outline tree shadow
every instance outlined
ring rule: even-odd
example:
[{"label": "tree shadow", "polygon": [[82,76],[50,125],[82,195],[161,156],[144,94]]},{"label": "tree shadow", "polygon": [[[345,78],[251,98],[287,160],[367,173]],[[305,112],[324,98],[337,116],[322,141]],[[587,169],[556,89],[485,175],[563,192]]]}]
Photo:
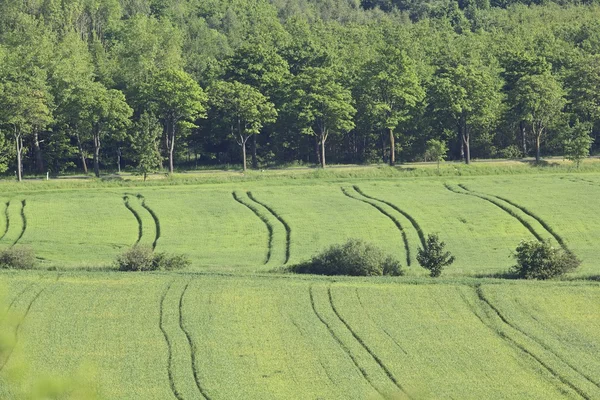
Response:
[{"label": "tree shadow", "polygon": [[486,273],[476,274],[475,277],[478,278],[487,278],[500,279],[515,280],[520,279],[518,275],[516,273],[509,271],[502,271],[504,272]]}]

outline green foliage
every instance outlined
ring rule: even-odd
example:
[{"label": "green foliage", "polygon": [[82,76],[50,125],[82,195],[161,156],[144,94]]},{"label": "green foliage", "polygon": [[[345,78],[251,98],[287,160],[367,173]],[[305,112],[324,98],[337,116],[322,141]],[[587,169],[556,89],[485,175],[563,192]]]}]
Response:
[{"label": "green foliage", "polygon": [[513,255],[517,262],[512,268],[512,272],[521,279],[539,279],[543,280],[558,277],[577,268],[582,263],[574,254],[561,248],[556,248],[551,245],[549,241],[531,241],[521,241],[517,247]]},{"label": "green foliage", "polygon": [[17,245],[8,248],[0,252],[0,269],[33,269],[36,263],[35,251],[30,247]]},{"label": "green foliage", "polygon": [[588,123],[578,123],[567,132],[564,136],[564,154],[565,158],[575,163],[578,169],[582,160],[589,156],[591,146],[594,140],[590,134],[592,130],[592,125]]},{"label": "green foliage", "polygon": [[426,161],[433,161],[437,162],[438,168],[439,173],[440,163],[445,160],[448,149],[445,142],[439,140],[433,139],[429,139],[426,144],[426,148],[424,157]]},{"label": "green foliage", "polygon": [[362,240],[356,239],[351,239],[341,245],[334,245],[316,255],[309,261],[290,267],[289,270],[293,272],[306,274],[329,275],[374,276],[386,275],[393,276],[399,276],[404,274],[400,264],[397,260],[386,254],[378,248]]},{"label": "green foliage", "polygon": [[136,245],[122,253],[116,258],[116,265],[120,271],[157,271],[162,270],[169,271],[187,268],[191,264],[187,256],[180,254],[154,253],[152,246]]},{"label": "green foliage", "polygon": [[422,267],[430,271],[430,277],[439,277],[445,267],[450,265],[455,261],[455,257],[448,251],[444,250],[445,246],[444,242],[440,241],[437,234],[428,234],[426,242],[426,247],[418,249],[417,260]]},{"label": "green foliage", "polygon": [[132,136],[132,147],[135,154],[134,158],[136,161],[135,173],[143,176],[145,181],[148,174],[153,173],[159,170],[162,163],[162,159],[159,148],[159,142],[162,132],[159,121],[150,113],[146,112],[141,115],[139,120],[134,127],[134,132]]}]

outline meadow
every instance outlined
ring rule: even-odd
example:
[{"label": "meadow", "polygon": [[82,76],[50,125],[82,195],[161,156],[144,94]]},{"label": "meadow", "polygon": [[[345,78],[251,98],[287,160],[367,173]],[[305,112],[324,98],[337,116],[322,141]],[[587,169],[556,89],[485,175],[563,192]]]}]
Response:
[{"label": "meadow", "polygon": [[186,184],[145,184],[135,181],[123,186],[94,187],[92,181],[88,186],[64,187],[63,183],[34,182],[18,191],[8,184],[0,195],[0,249],[15,245],[29,245],[36,251],[39,269],[110,269],[118,253],[138,243],[154,247],[156,251],[186,254],[191,258],[193,271],[225,270],[230,271],[263,272],[302,261],[328,246],[353,238],[365,239],[397,257],[410,275],[424,275],[416,261],[416,253],[428,233],[438,233],[458,261],[445,273],[458,276],[489,276],[505,272],[513,263],[510,256],[519,242],[524,239],[550,240],[553,244],[572,251],[584,261],[573,277],[594,277],[600,275],[600,267],[594,263],[597,250],[596,238],[600,236],[600,206],[596,199],[600,194],[600,173],[518,174],[512,175],[387,178],[356,173],[354,177],[347,177],[347,171],[321,179],[302,179],[303,171],[295,178],[230,181],[228,177],[219,183],[196,181]]},{"label": "meadow", "polygon": [[[104,399],[439,399],[523,399],[600,398],[600,267],[596,262],[599,216],[600,174],[596,171],[475,175],[387,176],[388,170],[378,173],[345,170],[315,178],[303,171],[296,175],[259,178],[255,176],[171,182],[29,182],[22,186],[3,184],[0,196],[0,249],[23,245],[32,246],[39,261],[34,271],[0,271],[0,347],[0,399],[37,398],[31,394],[44,378],[77,377]],[[358,278],[301,276],[281,272],[281,268],[305,260],[317,251],[350,238],[363,238],[399,258],[407,273],[403,277]],[[552,244],[573,251],[582,261],[581,267],[561,281],[535,282],[500,279],[514,261],[509,257],[522,239],[550,240]],[[188,270],[168,273],[119,273],[112,262],[120,252],[138,243],[166,252],[188,255],[193,263]],[[416,261],[416,253],[428,233],[438,233],[457,260],[439,279],[430,279]]]},{"label": "meadow", "polygon": [[294,279],[276,275],[249,276],[206,274],[131,274],[77,272],[55,273],[3,273],[11,313],[18,316],[13,325],[4,324],[17,338],[11,357],[0,361],[1,376],[6,377],[19,371],[19,383],[11,388],[0,386],[0,398],[13,398],[22,389],[34,386],[39,376],[74,376],[84,367],[101,398],[156,399],[319,399],[424,399],[428,398],[525,399],[599,398],[600,288],[596,282],[516,282],[453,280],[435,281],[421,278],[411,281],[384,279]]}]

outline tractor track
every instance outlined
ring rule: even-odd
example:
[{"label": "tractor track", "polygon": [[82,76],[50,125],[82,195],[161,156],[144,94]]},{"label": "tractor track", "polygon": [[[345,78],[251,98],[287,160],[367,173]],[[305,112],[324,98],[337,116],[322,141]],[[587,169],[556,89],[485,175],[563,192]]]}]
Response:
[{"label": "tractor track", "polygon": [[160,239],[161,234],[161,230],[160,221],[157,215],[146,203],[146,199],[142,195],[138,195],[138,198],[141,199],[141,206],[148,211],[154,221],[155,225],[155,238],[152,244],[152,249],[154,250],[156,248],[158,240]]},{"label": "tractor track", "polygon": [[476,290],[479,299],[487,305],[500,319],[503,323],[509,326],[513,329],[519,332],[537,344],[546,351],[551,354],[593,385],[600,389],[600,385],[597,381],[586,374],[573,365],[558,354],[550,347],[527,332],[517,325],[509,321],[503,313],[487,298],[483,292],[482,285],[477,285]]},{"label": "tractor track", "polygon": [[273,227],[265,216],[261,214],[257,208],[252,205],[245,202],[238,196],[236,192],[232,192],[232,195],[235,201],[241,204],[252,211],[265,225],[267,227],[268,233],[267,254],[265,259],[264,264],[268,263],[271,257],[273,245]]},{"label": "tractor track", "polygon": [[40,290],[36,294],[29,303],[23,316],[19,321],[15,327],[14,332],[14,336],[15,340],[2,364],[0,366],[0,373],[4,368],[10,359],[17,344],[19,339],[19,334],[21,327],[29,313],[34,304],[39,298],[44,291],[50,286],[46,285]]},{"label": "tractor track", "polygon": [[340,188],[344,195],[350,198],[355,200],[360,201],[373,207],[379,211],[382,214],[392,221],[400,233],[402,238],[406,254],[406,258],[407,266],[411,267],[411,257],[410,248],[407,236],[405,231],[401,224],[395,217],[373,202],[356,197],[347,192],[343,187]]},{"label": "tractor track", "polygon": [[123,197],[124,204],[125,206],[133,215],[135,217],[138,224],[138,237],[134,245],[138,244],[142,238],[143,232],[143,225],[142,220],[138,212],[134,209],[133,209],[129,203],[129,196],[125,195]]},{"label": "tractor track", "polygon": [[187,339],[191,355],[191,365],[192,371],[197,388],[200,394],[207,400],[211,400],[210,396],[206,392],[201,383],[197,373],[197,362],[195,352],[196,354],[196,347],[194,344],[190,333],[185,327],[183,316],[183,300],[191,281],[188,281],[185,286],[181,293],[178,306],[179,318],[179,327],[185,335]]},{"label": "tractor track", "polygon": [[326,328],[331,336],[346,354],[352,361],[355,366],[360,372],[363,377],[374,390],[378,393],[384,398],[386,398],[385,394],[383,393],[376,387],[363,367],[360,366],[357,360],[350,350],[342,341],[336,334],[332,327],[329,324],[319,313],[316,309],[314,298],[313,289],[312,284],[309,288],[309,293],[312,309],[314,313],[320,321]]},{"label": "tractor track", "polygon": [[388,201],[381,199],[368,195],[363,191],[355,184],[353,187],[355,191],[365,197],[382,203],[387,205],[395,210],[399,213],[403,215],[404,217],[410,221],[417,233],[424,249],[427,245],[424,232],[418,223],[415,218],[414,218],[407,212],[403,210],[394,204]]},{"label": "tractor track", "polygon": [[402,392],[410,399],[413,399],[409,394],[404,388],[397,380],[391,372],[383,362],[369,347],[362,339],[352,328],[347,322],[341,315],[335,306],[332,295],[331,286],[329,284],[328,291],[328,296],[331,307],[337,317],[343,324],[352,335],[359,343],[371,356],[397,388]]},{"label": "tractor track", "polygon": [[461,189],[465,190],[465,192],[458,191],[450,185],[445,183],[444,186],[450,191],[457,194],[476,197],[488,202],[493,205],[499,208],[506,213],[512,217],[518,220],[522,226],[526,228],[538,241],[543,242],[544,240],[535,230],[528,221],[527,221],[508,207],[496,200],[466,189],[459,185]]},{"label": "tractor track", "polygon": [[287,222],[272,208],[264,203],[258,200],[254,197],[250,191],[247,191],[246,193],[249,199],[258,204],[262,206],[270,212],[284,227],[286,231],[286,248],[284,265],[288,263],[290,257],[291,237],[291,228]]},{"label": "tractor track", "polygon": [[10,202],[11,201],[7,201],[5,204],[5,209],[4,213],[5,219],[5,228],[3,233],[0,237],[0,241],[1,240],[5,237],[8,232],[10,224],[9,210]]},{"label": "tractor track", "polygon": [[173,358],[172,344],[170,339],[164,327],[164,301],[168,292],[172,285],[173,281],[171,281],[166,288],[161,296],[160,301],[159,310],[160,308],[159,317],[159,327],[164,337],[165,341],[167,345],[168,359],[167,364],[167,370],[170,387],[173,394],[178,400],[184,400],[182,396],[178,391],[175,385],[172,368]]},{"label": "tractor track", "polygon": [[24,198],[21,202],[21,209],[20,213],[22,222],[22,228],[20,233],[16,240],[13,242],[12,246],[16,245],[21,239],[25,233],[27,226],[27,219],[25,213],[26,201]]}]

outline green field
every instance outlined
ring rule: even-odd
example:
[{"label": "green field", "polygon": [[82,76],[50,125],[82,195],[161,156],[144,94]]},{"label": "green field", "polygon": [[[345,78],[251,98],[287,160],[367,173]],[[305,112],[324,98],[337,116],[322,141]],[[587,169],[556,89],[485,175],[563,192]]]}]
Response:
[{"label": "green field", "polygon": [[[521,399],[598,398],[600,394],[600,287],[597,283],[567,282],[559,283],[444,281],[434,284],[424,278],[416,281],[349,279],[296,279],[273,275],[245,276],[89,273],[4,273],[3,278],[16,323],[4,328],[17,331],[17,344],[6,364],[0,363],[4,377],[21,364],[28,365],[19,380],[21,387],[33,386],[40,375],[76,375],[83,365],[93,371],[93,381],[103,398],[154,399],[182,398],[187,399],[274,399],[291,398],[314,399],[424,398]],[[8,390],[0,388],[0,398],[12,398]]]},{"label": "green field", "polygon": [[594,263],[600,231],[600,203],[594,200],[600,195],[600,173],[578,174],[389,179],[348,178],[321,180],[291,179],[230,183],[96,188],[88,187],[47,190],[39,190],[33,185],[20,192],[4,192],[0,198],[0,249],[16,244],[31,245],[39,259],[38,268],[77,269],[110,268],[116,255],[138,242],[153,246],[159,251],[189,254],[193,270],[264,271],[304,260],[325,247],[354,237],[366,239],[393,254],[407,267],[409,275],[423,275],[414,258],[425,234],[438,232],[458,261],[446,272],[452,275],[488,275],[504,272],[511,264],[510,255],[521,239],[550,239],[553,244],[570,249],[584,261],[574,276],[598,276],[600,267]]},{"label": "green field", "polygon": [[[27,184],[17,191],[12,184],[0,196],[0,248],[30,244],[39,260],[35,271],[0,271],[0,292],[7,296],[0,309],[0,341],[10,339],[9,351],[0,351],[0,399],[24,399],[42,380],[76,376],[103,399],[521,399],[600,398],[600,267],[596,261],[600,221],[600,173],[393,178],[361,176],[319,179],[287,178],[214,183],[95,185]],[[397,256],[408,273],[398,278],[323,278],[282,274],[277,269],[306,259],[319,250],[350,238],[362,238]],[[562,281],[532,282],[492,278],[511,267],[510,255],[520,240],[536,238],[571,250],[583,260],[582,266]],[[110,271],[115,256],[138,242],[162,251],[187,254],[193,262],[189,270],[173,273],[122,273]],[[416,252],[427,233],[438,233],[457,260],[440,279],[431,280],[416,262]]]}]

